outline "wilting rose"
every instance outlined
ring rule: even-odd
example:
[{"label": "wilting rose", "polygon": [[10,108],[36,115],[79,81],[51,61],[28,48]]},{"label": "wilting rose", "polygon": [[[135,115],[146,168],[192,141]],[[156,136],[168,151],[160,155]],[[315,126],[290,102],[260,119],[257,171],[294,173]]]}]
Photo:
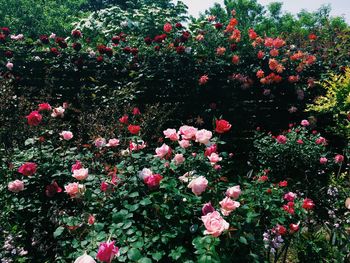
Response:
[{"label": "wilting rose", "polygon": [[23,164],[18,168],[18,172],[26,176],[30,176],[34,174],[35,173],[37,168],[37,164],[36,164],[32,162],[28,162]]},{"label": "wilting rose", "polygon": [[60,134],[60,135],[62,139],[67,141],[72,139],[73,137],[73,133],[69,131],[62,131]]},{"label": "wilting rose", "polygon": [[61,105],[60,107],[54,108],[52,113],[51,116],[55,118],[63,118],[64,116],[65,110]]},{"label": "wilting rose", "polygon": [[131,125],[131,123],[128,127],[128,131],[132,134],[135,135],[139,133],[141,128],[139,125]]},{"label": "wilting rose", "polygon": [[115,256],[119,256],[119,248],[114,245],[115,243],[115,241],[110,241],[108,242],[104,242],[99,245],[99,248],[96,257],[99,260],[103,262],[110,263],[113,259]]},{"label": "wilting rose", "polygon": [[50,104],[48,103],[42,103],[38,105],[38,109],[39,113],[41,111],[51,111],[52,108]]},{"label": "wilting rose", "polygon": [[210,201],[209,203],[204,204],[202,208],[202,215],[204,216],[208,214],[209,213],[211,213],[215,211],[215,209],[212,205]]},{"label": "wilting rose", "polygon": [[210,163],[214,164],[222,160],[222,156],[221,158],[217,153],[211,153],[211,155],[207,157],[209,159]]},{"label": "wilting rose", "polygon": [[192,179],[190,183],[188,184],[188,188],[191,188],[192,192],[196,195],[198,196],[199,195],[206,190],[206,189],[208,185],[208,181],[205,177],[201,176],[198,177],[193,179]]},{"label": "wilting rose", "polygon": [[119,145],[120,141],[119,139],[113,138],[114,139],[109,139],[108,143],[105,145],[108,147],[115,147]]},{"label": "wilting rose", "polygon": [[73,175],[72,176],[78,180],[81,181],[81,180],[85,180],[88,176],[88,168],[80,168],[82,169],[77,169],[73,171]]},{"label": "wilting rose", "polygon": [[8,185],[8,190],[12,192],[17,193],[24,190],[24,182],[20,180],[14,180],[16,181],[9,182]]},{"label": "wilting rose", "polygon": [[177,165],[179,165],[185,161],[185,159],[183,155],[184,154],[175,154],[174,158],[173,159],[174,163]]},{"label": "wilting rose", "polygon": [[217,211],[214,211],[214,212],[206,214],[206,215],[201,217],[201,219],[203,222],[206,229],[204,232],[204,234],[209,235],[207,234],[217,237],[221,235],[223,231],[228,230],[229,226],[229,223],[225,221]]},{"label": "wilting rose", "polygon": [[99,148],[101,148],[105,146],[106,146],[106,139],[101,137],[97,138],[94,140],[94,145]]},{"label": "wilting rose", "polygon": [[56,181],[53,181],[51,184],[46,186],[45,191],[46,196],[51,197],[53,197],[56,193],[60,193],[62,192],[62,188],[59,187]]},{"label": "wilting rose", "polygon": [[344,160],[344,156],[340,154],[337,154],[334,158],[335,163],[342,163]]},{"label": "wilting rose", "polygon": [[240,203],[236,201],[234,201],[230,198],[228,197],[226,197],[221,201],[219,203],[221,207],[221,213],[225,216],[227,216],[233,211],[240,206]]},{"label": "wilting rose", "polygon": [[241,193],[241,190],[239,185],[237,185],[232,187],[231,187],[227,189],[226,194],[226,196],[233,198],[234,200],[238,199]]},{"label": "wilting rose", "polygon": [[232,125],[227,121],[222,119],[218,120],[216,120],[216,123],[215,132],[219,133],[223,133],[227,132],[231,129]]},{"label": "wilting rose", "polygon": [[163,178],[160,174],[154,174],[146,176],[144,178],[144,183],[150,188],[155,188],[159,186],[160,182]]},{"label": "wilting rose", "polygon": [[197,142],[201,143],[202,144],[208,144],[210,140],[212,137],[212,132],[204,129],[200,129],[202,130],[197,131],[195,135],[196,141]]},{"label": "wilting rose", "polygon": [[96,263],[96,261],[90,256],[85,253],[85,254],[77,258],[74,262],[75,263]]},{"label": "wilting rose", "polygon": [[195,137],[196,131],[197,133],[197,128],[196,128],[192,126],[183,125],[185,126],[181,126],[179,130],[180,134],[182,135],[182,139],[189,140],[194,139]]},{"label": "wilting rose", "polygon": [[33,111],[27,116],[26,116],[28,123],[31,126],[37,126],[41,123],[42,119],[42,115],[37,111]]},{"label": "wilting rose", "polygon": [[162,158],[166,157],[171,154],[171,149],[168,145],[164,144],[160,147],[156,148],[155,153],[156,151],[156,157]]},{"label": "wilting rose", "polygon": [[179,136],[176,130],[177,129],[167,129],[163,131],[163,133],[165,136],[165,138],[169,138],[171,141],[175,141],[179,140]]}]

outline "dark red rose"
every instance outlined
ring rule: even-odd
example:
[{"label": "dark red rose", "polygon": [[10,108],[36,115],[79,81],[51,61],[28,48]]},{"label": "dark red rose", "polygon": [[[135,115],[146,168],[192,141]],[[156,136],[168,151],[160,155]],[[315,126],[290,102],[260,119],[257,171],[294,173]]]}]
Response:
[{"label": "dark red rose", "polygon": [[72,48],[73,46],[73,49],[77,51],[81,50],[82,46],[80,43],[73,43]]},{"label": "dark red rose", "polygon": [[82,37],[82,34],[80,30],[73,30],[72,32],[72,36],[75,38],[79,38]]},{"label": "dark red rose", "polygon": [[220,120],[216,120],[216,126],[215,131],[218,133],[223,133],[228,132],[231,128],[232,125],[227,121],[222,119]]},{"label": "dark red rose", "polygon": [[33,111],[27,116],[26,116],[28,123],[31,126],[38,126],[42,120],[42,115],[37,111]]},{"label": "dark red rose", "polygon": [[159,35],[155,36],[154,41],[158,43],[159,43],[163,42],[166,38],[167,37],[166,34],[161,34],[163,35]]},{"label": "dark red rose", "polygon": [[6,36],[10,34],[10,31],[8,27],[2,27],[1,30],[3,33],[3,34],[7,35]]},{"label": "dark red rose", "polygon": [[60,193],[62,192],[62,188],[59,187],[56,181],[53,181],[51,184],[46,186],[45,191],[46,196],[51,197],[53,197],[56,193]]},{"label": "dark red rose", "polygon": [[65,39],[61,37],[56,37],[55,41],[59,46],[59,47],[63,48],[67,48],[68,45],[67,44],[65,41]]},{"label": "dark red rose", "polygon": [[112,57],[113,56],[113,52],[112,48],[106,47],[105,49],[105,53],[108,57]]},{"label": "dark red rose", "polygon": [[160,51],[160,46],[155,46],[154,49],[156,51]]},{"label": "dark red rose", "polygon": [[103,61],[103,57],[101,56],[99,56],[96,58],[97,62],[102,62]]},{"label": "dark red rose", "polygon": [[2,34],[0,34],[0,43],[5,43],[6,41],[6,35]]},{"label": "dark red rose", "polygon": [[131,52],[135,57],[137,55],[139,51],[138,48],[133,48],[132,47]]},{"label": "dark red rose", "polygon": [[22,174],[23,175],[27,176],[31,176],[36,172],[37,168],[37,164],[36,164],[32,162],[27,162],[23,164],[18,168],[18,172]]},{"label": "dark red rose", "polygon": [[218,23],[215,24],[215,28],[219,30],[223,28],[223,24],[218,22]]},{"label": "dark red rose", "polygon": [[8,50],[8,51],[5,52],[5,57],[10,58],[14,57],[13,56],[13,52]]},{"label": "dark red rose", "polygon": [[139,133],[141,128],[140,127],[139,125],[134,125],[130,124],[128,127],[128,129],[130,133],[135,135]]},{"label": "dark red rose", "polygon": [[49,44],[49,37],[46,35],[41,35],[39,38],[42,43],[45,44]]},{"label": "dark red rose", "polygon": [[124,53],[129,54],[131,53],[131,47],[127,47],[129,46],[125,47],[124,46],[123,51]]},{"label": "dark red rose", "polygon": [[182,36],[180,37],[180,41],[183,42],[187,42],[188,38],[189,40],[190,34],[188,31],[184,31],[186,32],[183,32]]},{"label": "dark red rose", "polygon": [[112,42],[116,45],[118,45],[120,41],[121,37],[120,39],[120,36],[113,36],[112,38]]},{"label": "dark red rose", "polygon": [[51,49],[50,47],[50,52],[54,55],[56,56],[59,55],[59,52],[57,48],[53,47]]},{"label": "dark red rose", "polygon": [[151,45],[152,43],[152,39],[150,37],[146,37],[145,36],[144,41],[147,45]]},{"label": "dark red rose", "polygon": [[176,47],[176,52],[179,54],[183,54],[185,51],[185,47],[183,46],[180,46]]},{"label": "dark red rose", "polygon": [[230,50],[233,51],[235,51],[237,48],[237,44],[231,44],[230,46]]},{"label": "dark red rose", "polygon": [[176,23],[175,27],[178,29],[181,29],[183,27],[181,23],[177,22],[179,23]]}]

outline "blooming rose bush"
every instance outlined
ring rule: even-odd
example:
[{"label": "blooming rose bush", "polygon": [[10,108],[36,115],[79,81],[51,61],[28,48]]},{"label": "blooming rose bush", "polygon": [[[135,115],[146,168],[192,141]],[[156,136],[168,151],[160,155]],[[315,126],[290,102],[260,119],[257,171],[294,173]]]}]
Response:
[{"label": "blooming rose bush", "polygon": [[[196,258],[200,261],[211,258],[213,262],[229,261],[232,253],[242,260],[262,260],[270,253],[276,253],[293,239],[297,239],[306,217],[311,215],[316,203],[301,193],[288,193],[288,181],[272,184],[266,175],[257,172],[254,178],[246,179],[227,174],[227,169],[232,163],[232,155],[220,151],[224,142],[220,139],[223,133],[230,132],[231,124],[223,119],[216,120],[212,131],[185,125],[177,129],[171,128],[164,130],[163,144],[154,150],[141,140],[143,131],[136,118],[123,121],[112,138],[98,137],[85,144],[75,143],[74,136],[67,140],[63,139],[62,131],[47,132],[44,126],[38,126],[38,136],[26,140],[26,149],[16,150],[11,160],[5,160],[2,169],[5,180],[1,188],[1,194],[6,208],[12,208],[1,214],[7,220],[3,227],[14,234],[19,234],[23,237],[17,241],[28,252],[24,257],[29,260],[34,257],[44,260],[50,259],[60,263],[85,259],[103,262],[120,261],[136,261],[141,262],[164,261],[170,262],[192,260]],[[272,244],[275,233],[283,237],[284,243],[277,247]],[[130,120],[137,129],[130,129]],[[53,117],[46,115],[42,121]],[[271,236],[263,238],[265,232]]]}]

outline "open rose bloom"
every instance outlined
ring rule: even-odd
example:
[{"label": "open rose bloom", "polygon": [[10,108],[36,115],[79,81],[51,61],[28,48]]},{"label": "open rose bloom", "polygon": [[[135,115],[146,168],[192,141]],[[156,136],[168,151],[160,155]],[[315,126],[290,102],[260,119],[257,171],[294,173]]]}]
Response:
[{"label": "open rose bloom", "polygon": [[220,236],[224,231],[228,230],[229,226],[229,223],[225,221],[217,211],[213,211],[215,212],[208,213],[204,216],[200,217],[203,222],[206,229],[204,232],[204,234],[209,235],[216,237]]}]

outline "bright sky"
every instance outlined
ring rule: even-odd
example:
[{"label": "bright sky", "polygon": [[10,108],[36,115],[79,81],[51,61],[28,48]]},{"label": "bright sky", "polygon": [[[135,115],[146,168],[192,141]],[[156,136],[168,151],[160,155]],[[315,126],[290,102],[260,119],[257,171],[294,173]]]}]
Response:
[{"label": "bright sky", "polygon": [[[306,9],[309,11],[314,11],[318,9],[322,5],[327,4],[331,4],[332,10],[331,14],[334,16],[344,16],[350,24],[350,0],[258,0],[259,3],[266,5],[272,2],[283,2],[283,10],[288,11],[292,13],[296,13],[302,9]],[[197,16],[201,12],[202,12],[211,6],[216,2],[222,4],[223,4],[224,0],[181,0],[188,6],[190,15]]]}]

